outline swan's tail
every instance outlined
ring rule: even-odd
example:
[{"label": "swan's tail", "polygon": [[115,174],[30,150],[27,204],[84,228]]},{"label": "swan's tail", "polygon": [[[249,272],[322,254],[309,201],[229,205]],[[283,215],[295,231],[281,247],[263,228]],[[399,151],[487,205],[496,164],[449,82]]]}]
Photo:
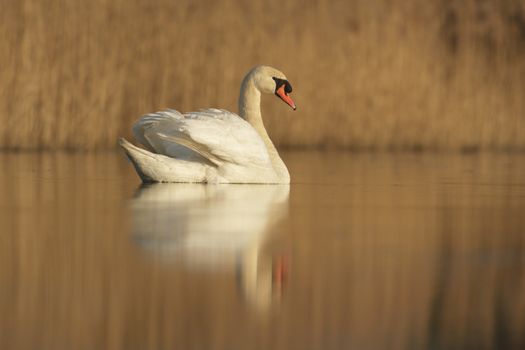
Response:
[{"label": "swan's tail", "polygon": [[155,182],[154,178],[149,174],[145,173],[142,169],[146,169],[147,158],[153,158],[153,154],[132,144],[123,138],[119,138],[119,144],[124,150],[128,158],[133,165],[137,173],[140,177],[143,182]]},{"label": "swan's tail", "polygon": [[181,160],[176,159],[159,154],[154,153],[138,147],[132,144],[123,138],[119,138],[119,144],[124,150],[128,158],[131,162],[143,182],[206,182],[206,165],[198,163]]}]

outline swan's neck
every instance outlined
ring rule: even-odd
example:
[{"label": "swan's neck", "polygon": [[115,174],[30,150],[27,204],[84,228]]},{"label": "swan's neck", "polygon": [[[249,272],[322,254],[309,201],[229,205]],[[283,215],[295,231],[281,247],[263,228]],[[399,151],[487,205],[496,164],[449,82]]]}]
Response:
[{"label": "swan's neck", "polygon": [[242,83],[239,101],[239,112],[241,117],[251,124],[261,137],[265,144],[269,154],[274,169],[282,182],[288,183],[290,178],[288,170],[286,166],[280,157],[265,128],[262,120],[260,104],[261,94],[255,85],[252,79],[246,78]]}]

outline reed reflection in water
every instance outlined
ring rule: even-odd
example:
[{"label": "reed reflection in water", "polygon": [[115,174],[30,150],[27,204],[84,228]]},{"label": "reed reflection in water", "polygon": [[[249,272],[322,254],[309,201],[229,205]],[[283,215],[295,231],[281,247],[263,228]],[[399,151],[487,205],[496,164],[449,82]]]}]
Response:
[{"label": "reed reflection in water", "polygon": [[[372,349],[521,349],[525,347],[525,157],[519,154],[365,154],[308,152],[283,154],[295,181],[289,188],[182,185],[158,185],[142,187],[122,154],[0,154],[0,319],[0,349]],[[286,257],[290,266],[280,290],[278,275],[285,270]]]}]

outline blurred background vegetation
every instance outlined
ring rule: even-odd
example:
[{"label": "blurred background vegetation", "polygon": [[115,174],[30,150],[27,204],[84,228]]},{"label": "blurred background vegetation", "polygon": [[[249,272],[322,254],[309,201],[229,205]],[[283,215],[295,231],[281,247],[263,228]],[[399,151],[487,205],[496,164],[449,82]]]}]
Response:
[{"label": "blurred background vegetation", "polygon": [[281,146],[362,149],[454,150],[473,151],[480,149],[525,150],[525,3],[521,0],[403,0],[286,1],[94,0],[0,0],[0,149],[106,149],[115,147],[117,136],[130,137],[130,126],[141,114],[169,107],[184,111],[208,107],[219,107],[237,111],[237,100],[240,82],[246,72],[255,64],[268,64],[283,70],[293,85],[298,111],[293,112],[271,96],[263,99],[263,116],[272,138]]}]

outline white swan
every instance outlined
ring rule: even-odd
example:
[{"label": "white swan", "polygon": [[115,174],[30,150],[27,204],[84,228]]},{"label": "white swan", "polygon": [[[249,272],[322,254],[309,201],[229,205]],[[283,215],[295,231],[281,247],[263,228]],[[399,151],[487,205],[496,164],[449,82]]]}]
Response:
[{"label": "white swan", "polygon": [[136,139],[149,150],[139,148],[121,138],[119,141],[143,182],[191,182],[224,183],[290,183],[290,177],[287,168],[265,130],[261,116],[260,101],[261,92],[274,93],[295,110],[295,105],[289,94],[293,89],[284,74],[276,69],[266,66],[257,66],[248,73],[242,82],[239,100],[239,116],[226,110],[210,109],[183,114],[171,109],[143,116],[133,125],[133,133]]}]

